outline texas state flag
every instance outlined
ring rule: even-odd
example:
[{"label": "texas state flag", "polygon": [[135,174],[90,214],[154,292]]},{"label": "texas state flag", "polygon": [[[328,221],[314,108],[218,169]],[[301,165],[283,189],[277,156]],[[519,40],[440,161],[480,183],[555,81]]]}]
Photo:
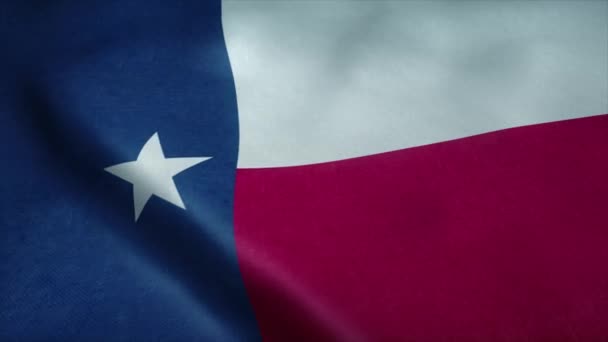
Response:
[{"label": "texas state flag", "polygon": [[0,3],[0,341],[608,341],[608,0],[515,1],[297,1],[137,0],[61,1],[17,0]]}]

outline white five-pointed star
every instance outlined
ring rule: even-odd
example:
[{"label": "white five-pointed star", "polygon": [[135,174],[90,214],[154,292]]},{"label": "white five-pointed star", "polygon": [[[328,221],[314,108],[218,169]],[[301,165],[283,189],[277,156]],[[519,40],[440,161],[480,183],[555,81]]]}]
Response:
[{"label": "white five-pointed star", "polygon": [[106,171],[133,184],[134,203],[135,213],[135,222],[138,219],[144,207],[150,198],[155,195],[181,208],[186,209],[181,197],[173,180],[173,176],[193,166],[210,159],[210,157],[169,158],[165,158],[159,138],[158,133],[154,133],[144,145],[138,155],[137,160],[118,164],[105,168]]}]

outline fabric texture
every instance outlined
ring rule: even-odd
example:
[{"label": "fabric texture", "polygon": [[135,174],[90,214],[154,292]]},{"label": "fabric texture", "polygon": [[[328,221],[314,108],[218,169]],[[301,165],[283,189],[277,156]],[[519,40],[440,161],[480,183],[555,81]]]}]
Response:
[{"label": "fabric texture", "polygon": [[0,341],[608,341],[608,1],[442,1],[90,0],[18,0],[0,2]]}]

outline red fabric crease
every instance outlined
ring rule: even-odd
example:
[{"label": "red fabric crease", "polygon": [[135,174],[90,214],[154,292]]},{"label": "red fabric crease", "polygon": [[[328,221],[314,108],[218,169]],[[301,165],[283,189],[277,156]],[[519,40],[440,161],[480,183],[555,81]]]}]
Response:
[{"label": "red fabric crease", "polygon": [[321,297],[313,293],[308,289],[302,286],[296,274],[291,274],[286,270],[274,264],[263,252],[247,246],[247,241],[240,241],[239,259],[242,267],[248,270],[256,275],[251,285],[256,289],[256,297],[259,302],[264,303],[260,309],[267,315],[273,317],[273,328],[264,334],[264,340],[281,340],[286,336],[291,336],[294,340],[293,331],[307,330],[306,339],[311,339],[325,341],[333,341],[347,338],[350,342],[360,340],[360,334],[356,334],[357,328],[353,326],[348,327],[345,323],[340,321],[341,317],[335,313],[326,305]]}]

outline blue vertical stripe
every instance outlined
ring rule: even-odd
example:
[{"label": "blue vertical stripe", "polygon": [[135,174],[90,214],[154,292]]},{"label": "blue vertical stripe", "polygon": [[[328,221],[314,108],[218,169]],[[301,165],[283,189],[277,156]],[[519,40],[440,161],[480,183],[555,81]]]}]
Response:
[{"label": "blue vertical stripe", "polygon": [[[238,144],[238,122],[234,84],[223,38],[220,1],[27,1],[0,5],[1,70],[0,91],[0,179],[0,340],[121,340],[125,341],[176,340],[259,340],[259,333],[238,269],[233,231],[233,193]],[[102,170],[108,166],[135,159],[144,142],[157,131],[167,157],[213,156],[211,160],[182,172],[174,178],[187,211],[154,196],[145,207],[138,221],[134,223],[132,185]]]}]

